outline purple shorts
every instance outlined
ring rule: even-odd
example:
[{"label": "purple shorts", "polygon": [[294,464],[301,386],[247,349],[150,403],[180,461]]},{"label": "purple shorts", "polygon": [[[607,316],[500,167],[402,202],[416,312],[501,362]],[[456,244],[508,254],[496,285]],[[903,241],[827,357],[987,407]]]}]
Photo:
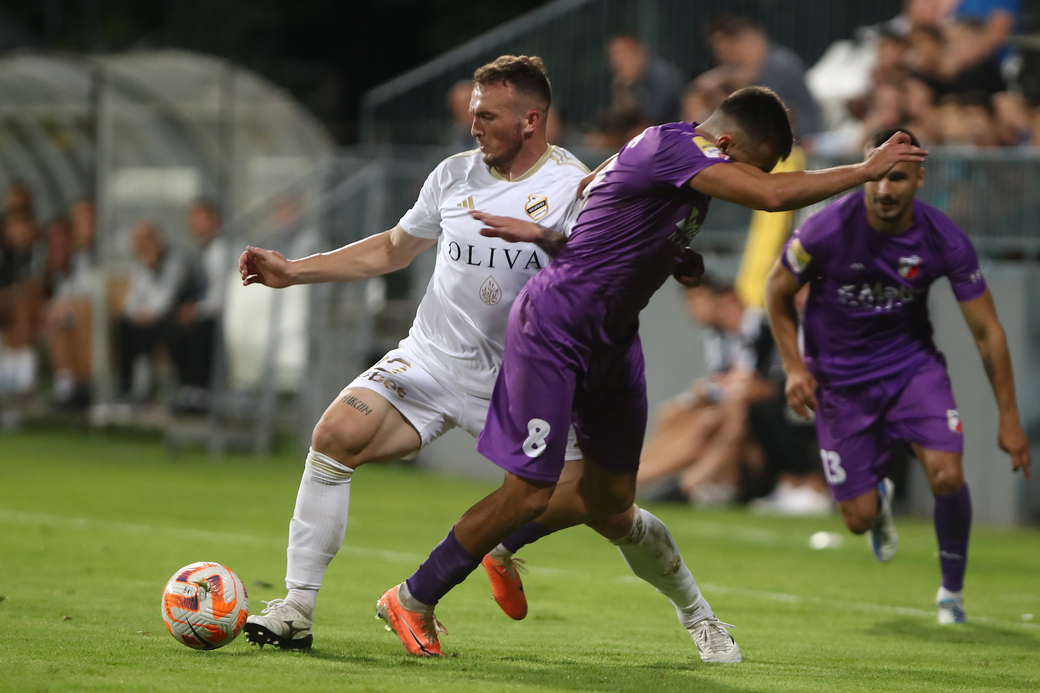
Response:
[{"label": "purple shorts", "polygon": [[880,380],[847,387],[819,387],[816,393],[819,405],[816,415],[816,429],[825,475],[837,501],[850,500],[870,491],[887,474],[894,447],[900,441],[916,443],[927,449],[960,453],[964,450],[962,428],[942,356],[927,360],[908,372]]},{"label": "purple shorts", "polygon": [[503,363],[494,387],[484,428],[477,440],[476,450],[502,468],[522,478],[546,482],[557,482],[563,468],[569,428],[573,424],[584,459],[614,473],[636,473],[648,418],[643,356],[638,335],[624,345],[586,345],[556,333],[551,325],[534,317],[526,292],[521,294],[510,313]]}]

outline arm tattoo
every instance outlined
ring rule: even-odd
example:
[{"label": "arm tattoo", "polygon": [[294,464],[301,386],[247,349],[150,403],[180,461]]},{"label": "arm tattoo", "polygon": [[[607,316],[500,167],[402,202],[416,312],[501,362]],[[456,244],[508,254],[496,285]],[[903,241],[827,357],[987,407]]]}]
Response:
[{"label": "arm tattoo", "polygon": [[567,241],[567,237],[552,230],[542,227],[542,239],[536,241],[536,245],[552,258],[555,258],[562,250]]}]

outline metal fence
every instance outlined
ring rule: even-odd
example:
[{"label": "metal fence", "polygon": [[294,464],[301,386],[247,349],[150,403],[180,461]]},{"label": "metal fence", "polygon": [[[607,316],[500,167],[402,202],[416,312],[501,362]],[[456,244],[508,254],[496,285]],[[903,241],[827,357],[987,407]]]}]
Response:
[{"label": "metal fence", "polygon": [[611,34],[621,31],[634,31],[660,56],[672,62],[691,78],[713,64],[703,31],[705,23],[714,13],[731,12],[757,18],[774,41],[795,51],[809,64],[815,62],[833,40],[853,37],[856,28],[890,19],[902,9],[902,0],[699,0],[556,0],[469,42],[366,93],[362,106],[362,142],[431,143],[447,142],[449,116],[445,97],[454,82],[471,78],[474,69],[502,54],[540,55],[547,64],[553,84],[555,102],[568,126],[580,128],[593,121],[609,100],[609,75],[604,44]]}]

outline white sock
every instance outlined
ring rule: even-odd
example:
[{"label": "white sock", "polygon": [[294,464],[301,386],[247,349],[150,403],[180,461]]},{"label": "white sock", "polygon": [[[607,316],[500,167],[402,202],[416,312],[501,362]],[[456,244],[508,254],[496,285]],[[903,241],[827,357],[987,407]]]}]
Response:
[{"label": "white sock", "polygon": [[501,562],[509,559],[513,556],[513,552],[507,549],[503,544],[500,544],[490,551],[488,555]]},{"label": "white sock", "polygon": [[325,572],[330,562],[342,545],[347,525],[352,470],[329,457],[311,449],[308,455],[289,530],[286,585],[290,592],[289,599],[302,608],[313,608]]},{"label": "white sock", "polygon": [[673,537],[665,525],[658,518],[634,505],[634,516],[632,529],[626,537],[610,542],[616,545],[633,573],[653,586],[670,600],[680,614],[680,618],[695,616],[694,620],[715,616],[702,596],[691,572],[683,561]]}]

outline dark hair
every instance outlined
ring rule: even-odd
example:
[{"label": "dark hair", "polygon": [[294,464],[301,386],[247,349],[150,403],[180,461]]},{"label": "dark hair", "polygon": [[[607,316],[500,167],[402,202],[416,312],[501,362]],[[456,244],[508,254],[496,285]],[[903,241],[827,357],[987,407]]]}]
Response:
[{"label": "dark hair", "polygon": [[505,84],[512,87],[519,94],[534,98],[543,103],[546,111],[551,103],[551,88],[544,63],[538,56],[522,56],[504,55],[476,70],[473,79],[474,85],[487,86],[495,84]]},{"label": "dark hair", "polygon": [[868,139],[868,147],[872,149],[879,147],[886,142],[897,133],[901,132],[910,136],[911,144],[916,147],[920,147],[919,141],[911,131],[905,128],[887,128],[876,133]]},{"label": "dark hair", "polygon": [[758,86],[743,88],[733,93],[722,102],[718,108],[719,113],[729,119],[755,143],[764,143],[771,147],[781,159],[785,159],[790,155],[793,145],[793,134],[788,111],[782,100],[770,89]]},{"label": "dark hair", "polygon": [[734,37],[749,31],[765,33],[762,25],[750,17],[729,13],[721,13],[711,16],[706,25],[705,34],[709,37],[715,34],[721,34],[727,37]]}]

